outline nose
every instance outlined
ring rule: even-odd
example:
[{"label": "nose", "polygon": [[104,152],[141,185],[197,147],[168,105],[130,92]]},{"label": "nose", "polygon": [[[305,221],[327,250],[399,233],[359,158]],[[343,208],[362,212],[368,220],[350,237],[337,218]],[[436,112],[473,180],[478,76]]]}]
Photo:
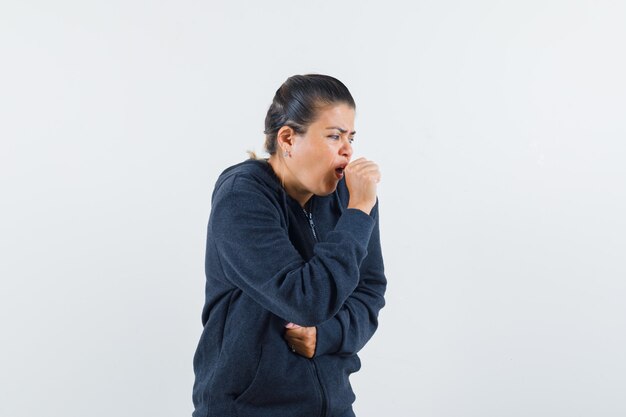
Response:
[{"label": "nose", "polygon": [[341,155],[345,157],[349,160],[350,160],[353,153],[353,149],[349,139],[346,139],[343,145],[340,150]]}]

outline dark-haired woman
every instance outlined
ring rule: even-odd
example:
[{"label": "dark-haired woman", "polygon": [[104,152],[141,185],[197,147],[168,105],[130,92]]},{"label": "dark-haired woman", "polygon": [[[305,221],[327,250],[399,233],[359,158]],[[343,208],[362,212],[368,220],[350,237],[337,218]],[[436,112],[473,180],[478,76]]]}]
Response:
[{"label": "dark-haired woman", "polygon": [[335,78],[322,75],[291,76],[277,91],[265,121],[266,147],[270,159],[251,159],[226,169],[218,179],[212,197],[212,209],[209,221],[206,255],[206,301],[202,316],[204,328],[194,359],[195,382],[193,391],[194,417],[353,417],[352,404],[355,398],[348,376],[361,368],[357,353],[370,339],[377,328],[379,311],[384,305],[386,283],[380,246],[376,189],[380,174],[376,164],[363,158],[351,162],[355,104],[347,88]]}]

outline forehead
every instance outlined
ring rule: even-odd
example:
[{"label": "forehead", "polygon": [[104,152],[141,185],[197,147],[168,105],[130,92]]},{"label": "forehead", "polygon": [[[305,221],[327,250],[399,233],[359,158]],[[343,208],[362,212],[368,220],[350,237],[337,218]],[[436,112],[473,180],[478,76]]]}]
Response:
[{"label": "forehead", "polygon": [[351,107],[345,104],[340,104],[336,105],[332,105],[324,107],[320,110],[315,124],[324,128],[333,126],[341,128],[345,130],[353,130],[354,126],[355,110]]}]

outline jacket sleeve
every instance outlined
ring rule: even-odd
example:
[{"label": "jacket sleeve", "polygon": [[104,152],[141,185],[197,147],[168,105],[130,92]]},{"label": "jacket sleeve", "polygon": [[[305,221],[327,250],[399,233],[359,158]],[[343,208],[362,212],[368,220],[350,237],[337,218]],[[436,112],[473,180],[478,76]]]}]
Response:
[{"label": "jacket sleeve", "polygon": [[362,264],[359,283],[354,291],[348,298],[337,314],[332,318],[317,326],[317,338],[315,356],[327,354],[356,354],[371,338],[378,327],[378,314],[385,304],[384,296],[387,282],[384,272],[384,268],[380,242],[378,207],[378,202],[372,214],[375,218],[375,225],[369,243],[368,254]]},{"label": "jacket sleeve", "polygon": [[214,244],[224,278],[271,312],[284,319],[305,326],[315,326],[331,318],[336,314],[359,283],[359,267],[367,254],[367,247],[375,222],[372,217],[356,209],[346,210],[339,219],[334,230],[328,234],[327,240],[314,246],[314,256],[306,263],[290,241],[277,201],[273,201],[255,181],[245,176],[237,176],[222,185],[219,191],[214,196],[209,229],[209,241]]}]

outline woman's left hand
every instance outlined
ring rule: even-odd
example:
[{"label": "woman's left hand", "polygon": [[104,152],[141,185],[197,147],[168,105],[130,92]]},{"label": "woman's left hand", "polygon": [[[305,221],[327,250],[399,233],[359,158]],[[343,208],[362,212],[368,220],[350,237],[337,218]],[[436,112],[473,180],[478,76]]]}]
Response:
[{"label": "woman's left hand", "polygon": [[316,334],[317,332],[316,327],[305,327],[292,323],[288,323],[285,327],[286,329],[284,337],[291,348],[293,350],[300,355],[310,359],[314,356],[316,344]]}]

